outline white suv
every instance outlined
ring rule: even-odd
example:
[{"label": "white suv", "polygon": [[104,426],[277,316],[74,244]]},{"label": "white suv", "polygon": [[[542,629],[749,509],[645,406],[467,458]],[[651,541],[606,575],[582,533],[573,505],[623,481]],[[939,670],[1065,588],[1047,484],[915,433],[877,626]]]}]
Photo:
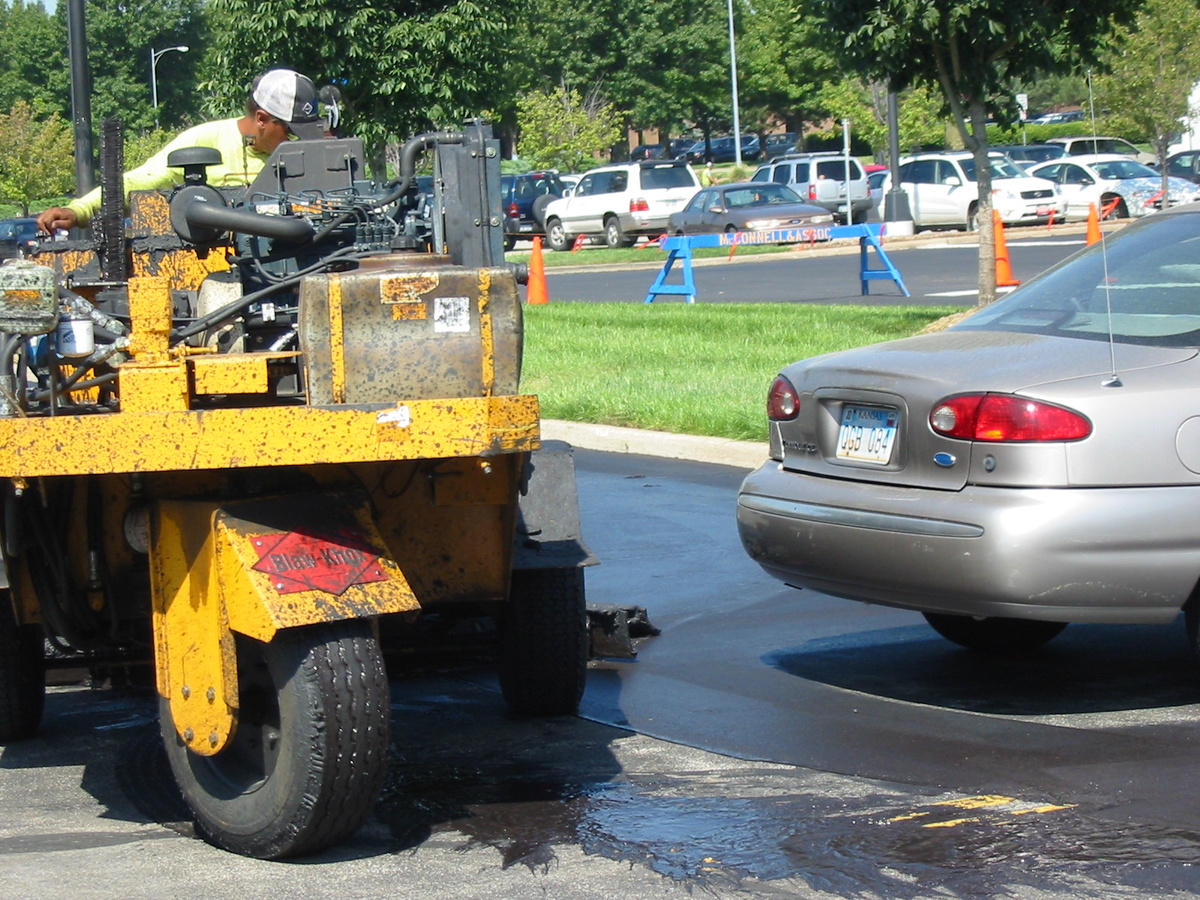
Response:
[{"label": "white suv", "polygon": [[[977,230],[978,185],[975,178],[975,162],[971,152],[930,152],[901,159],[899,169],[900,182],[908,197],[915,228],[957,227],[969,231]],[[993,205],[1006,225],[1044,223],[1052,216],[1061,222],[1064,212],[1063,200],[1056,185],[1048,180],[1027,175],[1003,154],[992,152],[989,156],[993,188]],[[884,194],[890,189],[890,178],[884,181]]]},{"label": "white suv", "polygon": [[858,159],[831,151],[795,153],[784,155],[760,166],[750,180],[758,182],[772,182],[790,187],[810,204],[823,207],[835,215],[838,221],[845,224],[846,214],[847,173],[848,173],[851,208],[851,221],[856,224],[866,221],[872,205],[867,175]]},{"label": "white suv", "polygon": [[548,205],[545,212],[547,241],[552,250],[569,250],[576,235],[602,235],[610,248],[631,246],[639,235],[660,235],[665,233],[670,214],[681,208],[701,188],[696,175],[684,160],[655,160],[599,167],[585,174],[572,192]]}]

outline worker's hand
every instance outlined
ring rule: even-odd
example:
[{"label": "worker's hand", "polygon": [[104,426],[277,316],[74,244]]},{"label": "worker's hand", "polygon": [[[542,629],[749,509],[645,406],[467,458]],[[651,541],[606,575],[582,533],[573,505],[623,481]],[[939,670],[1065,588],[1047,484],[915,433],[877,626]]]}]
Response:
[{"label": "worker's hand", "polygon": [[36,223],[39,231],[53,236],[58,229],[68,230],[77,224],[78,218],[76,212],[68,208],[57,207],[48,209],[37,216]]}]

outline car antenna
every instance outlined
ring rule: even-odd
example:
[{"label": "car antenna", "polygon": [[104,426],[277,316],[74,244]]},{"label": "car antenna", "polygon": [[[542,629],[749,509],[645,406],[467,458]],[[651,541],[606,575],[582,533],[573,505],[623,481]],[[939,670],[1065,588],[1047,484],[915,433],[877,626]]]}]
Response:
[{"label": "car antenna", "polygon": [[[1102,257],[1106,306],[1107,327],[1110,361],[1110,374],[1105,380],[1101,382],[1101,386],[1118,388],[1123,386],[1123,382],[1117,371],[1115,355],[1115,339],[1112,314],[1111,282],[1109,277],[1107,253],[1107,243],[1102,237],[1100,251]],[[1089,104],[1092,135],[1096,135],[1096,125],[1091,73],[1090,69],[1087,74],[1087,80],[1089,95]]]}]

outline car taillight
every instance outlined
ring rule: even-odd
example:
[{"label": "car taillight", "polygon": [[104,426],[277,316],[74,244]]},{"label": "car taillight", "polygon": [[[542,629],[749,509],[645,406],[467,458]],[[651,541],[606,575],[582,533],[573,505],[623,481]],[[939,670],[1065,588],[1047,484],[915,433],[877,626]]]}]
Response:
[{"label": "car taillight", "polygon": [[812,200],[816,200],[818,196],[815,183],[810,183],[808,190],[808,199]]},{"label": "car taillight", "polygon": [[507,212],[507,216],[513,218],[519,218],[520,212],[518,204],[514,201],[508,207]]},{"label": "car taillight", "polygon": [[934,432],[951,437],[990,442],[1034,442],[1079,440],[1091,435],[1092,427],[1088,419],[1075,411],[1056,405],[1008,394],[968,394],[946,398],[935,406],[928,420]]},{"label": "car taillight", "polygon": [[785,421],[793,419],[797,416],[800,408],[800,402],[799,397],[794,387],[786,377],[781,375],[776,377],[768,393],[767,406],[767,414],[769,419],[773,421]]},{"label": "car taillight", "polygon": [[642,198],[638,198],[630,201],[629,208],[629,212],[649,212],[649,207],[648,202]]}]

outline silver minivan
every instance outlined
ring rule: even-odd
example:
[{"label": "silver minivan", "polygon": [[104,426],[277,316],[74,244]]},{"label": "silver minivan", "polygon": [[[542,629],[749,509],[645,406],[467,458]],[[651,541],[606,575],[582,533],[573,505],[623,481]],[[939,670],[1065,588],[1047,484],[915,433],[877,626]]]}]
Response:
[{"label": "silver minivan", "polygon": [[838,220],[844,223],[846,219],[846,189],[847,167],[849,172],[851,214],[850,221],[855,224],[865,222],[871,208],[871,201],[865,170],[856,158],[833,152],[811,152],[784,155],[760,166],[752,177],[751,181],[772,182],[789,186],[809,203],[822,207],[833,213]]}]

